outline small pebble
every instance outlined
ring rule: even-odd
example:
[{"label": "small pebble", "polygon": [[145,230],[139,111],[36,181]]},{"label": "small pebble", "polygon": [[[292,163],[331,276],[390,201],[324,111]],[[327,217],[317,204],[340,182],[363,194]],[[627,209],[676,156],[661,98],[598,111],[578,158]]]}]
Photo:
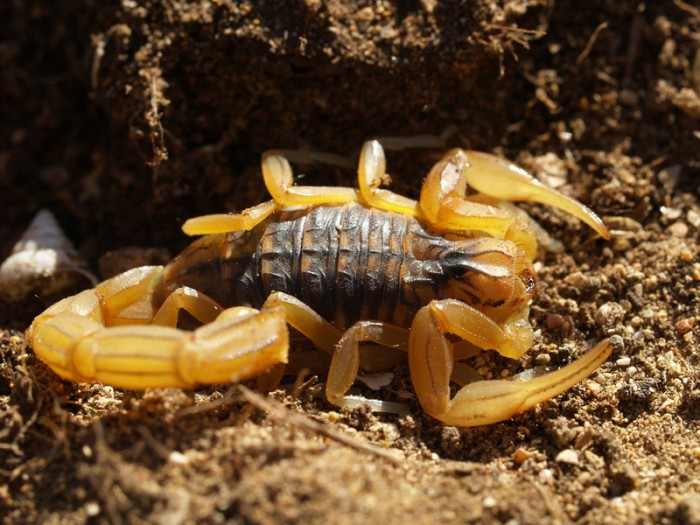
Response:
[{"label": "small pebble", "polygon": [[687,219],[690,224],[694,227],[696,228],[700,228],[700,213],[694,210],[689,210],[687,214]]},{"label": "small pebble", "polygon": [[678,221],[672,224],[668,229],[669,233],[674,237],[679,238],[684,238],[687,236],[689,228],[684,222]]},{"label": "small pebble", "polygon": [[553,313],[549,313],[546,319],[546,323],[548,330],[561,330],[567,333],[571,333],[574,328],[574,323],[573,318],[569,315],[562,315]]},{"label": "small pebble", "polygon": [[593,441],[594,434],[592,426],[590,424],[586,423],[582,432],[578,434],[575,440],[574,444],[576,449],[580,450],[585,448],[589,446]]},{"label": "small pebble", "polygon": [[100,505],[96,502],[89,502],[84,505],[85,512],[88,517],[93,517],[98,516],[101,510]]},{"label": "small pebble", "polygon": [[660,211],[663,216],[670,220],[675,220],[679,218],[682,214],[682,210],[675,208],[668,207],[664,206],[661,206]]},{"label": "small pebble", "polygon": [[600,306],[596,312],[594,317],[596,322],[599,326],[611,326],[617,322],[621,321],[623,319],[625,312],[623,307],[619,304],[615,302],[607,302]]},{"label": "small pebble", "polygon": [[598,394],[603,388],[600,383],[601,382],[587,381],[584,385],[594,396]]},{"label": "small pebble", "polygon": [[564,449],[556,456],[555,461],[558,463],[573,465],[579,465],[579,456],[578,452],[572,449]]},{"label": "small pebble", "polygon": [[674,326],[676,331],[681,335],[688,333],[691,329],[692,331],[692,327],[688,319],[684,318],[678,321]]},{"label": "small pebble", "polygon": [[628,357],[620,357],[616,362],[617,365],[621,367],[626,367],[630,365],[632,360]]},{"label": "small pebble", "polygon": [[[682,166],[678,164],[675,164],[667,167],[661,170],[658,174],[659,181],[663,184],[666,189],[670,191],[676,186],[680,178]],[[664,209],[666,207],[662,207],[662,214]]]},{"label": "small pebble", "polygon": [[633,91],[628,89],[624,89],[619,92],[619,99],[622,104],[628,106],[636,106],[639,102],[639,96]]},{"label": "small pebble", "polygon": [[169,463],[179,465],[187,465],[189,462],[189,458],[185,455],[177,451],[173,451],[169,454],[167,459]]},{"label": "small pebble", "polygon": [[582,288],[587,284],[587,280],[583,273],[579,272],[574,272],[564,278],[564,282],[569,285],[578,288]]},{"label": "small pebble", "polygon": [[496,506],[497,505],[497,501],[494,497],[490,496],[487,496],[482,502],[483,506],[486,508],[492,508]]},{"label": "small pebble", "polygon": [[620,352],[624,349],[624,342],[623,338],[619,335],[618,336],[617,334],[610,337],[610,342],[615,350],[615,351]]},{"label": "small pebble", "polygon": [[554,478],[552,471],[549,469],[543,469],[543,470],[539,472],[538,476],[542,482],[548,482],[553,480]]},{"label": "small pebble", "polygon": [[519,464],[521,464],[531,457],[533,457],[531,453],[525,449],[521,447],[520,447],[514,451],[513,456],[514,461],[515,461]]}]

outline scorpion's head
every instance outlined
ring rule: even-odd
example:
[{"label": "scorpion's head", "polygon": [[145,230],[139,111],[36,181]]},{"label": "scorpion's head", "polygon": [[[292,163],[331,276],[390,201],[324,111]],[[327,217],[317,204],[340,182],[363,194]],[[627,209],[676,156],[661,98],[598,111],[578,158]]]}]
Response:
[{"label": "scorpion's head", "polygon": [[455,242],[451,247],[441,252],[438,259],[443,279],[439,294],[444,298],[453,298],[458,299],[482,311],[501,311],[505,314],[526,306],[536,292],[536,276],[530,259],[524,250],[519,248],[512,242],[498,238],[483,237],[475,239]]}]

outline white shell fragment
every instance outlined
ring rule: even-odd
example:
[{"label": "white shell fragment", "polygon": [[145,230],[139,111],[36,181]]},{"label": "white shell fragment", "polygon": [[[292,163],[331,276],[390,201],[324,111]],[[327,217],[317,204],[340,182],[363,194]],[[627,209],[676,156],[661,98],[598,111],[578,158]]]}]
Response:
[{"label": "white shell fragment", "polygon": [[40,297],[60,295],[63,291],[68,292],[81,286],[88,287],[98,281],[88,270],[86,264],[66,237],[52,213],[47,210],[40,210],[22,237],[15,245],[11,254],[0,266],[0,298],[9,301],[17,301],[25,298],[32,294],[36,294]]},{"label": "white shell fragment", "polygon": [[578,465],[580,461],[578,452],[572,449],[564,449],[558,453],[555,459],[556,463],[562,463],[572,465]]}]

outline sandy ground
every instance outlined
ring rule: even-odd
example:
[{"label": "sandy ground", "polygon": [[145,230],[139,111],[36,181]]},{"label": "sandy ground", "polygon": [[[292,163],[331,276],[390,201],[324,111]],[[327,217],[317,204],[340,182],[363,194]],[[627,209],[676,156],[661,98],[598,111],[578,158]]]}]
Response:
[{"label": "sandy ground", "polygon": [[[324,375],[285,379],[282,388],[266,396],[230,384],[190,392],[164,389],[135,394],[102,386],[62,383],[27,349],[22,330],[51,300],[35,294],[0,307],[0,518],[3,523],[649,523],[700,524],[700,358],[698,354],[700,263],[698,256],[700,160],[700,10],[681,0],[640,3],[607,1],[508,2],[347,2],[303,0],[280,7],[269,3],[145,0],[130,2],[12,1],[0,7],[0,68],[0,258],[4,258],[39,208],[51,208],[94,272],[111,273],[124,254],[104,260],[105,253],[134,246],[156,250],[153,260],[178,251],[188,242],[178,227],[192,215],[244,208],[266,197],[257,166],[260,152],[273,147],[330,151],[351,157],[367,137],[447,133],[446,144],[491,151],[518,162],[538,178],[596,209],[613,231],[613,241],[603,242],[575,220],[540,206],[524,206],[566,249],[560,254],[543,254],[539,264],[539,296],[532,309],[537,342],[519,363],[484,354],[473,364],[495,378],[539,365],[562,367],[603,337],[618,336],[614,355],[589,379],[558,398],[504,423],[473,429],[446,427],[424,415],[412,395],[406,366],[395,368],[392,382],[376,393],[358,385],[358,393],[408,403],[406,415],[375,414],[363,409],[337,410],[322,398]],[[422,177],[441,151],[416,150],[389,154],[389,164],[396,190],[415,197]],[[304,183],[353,184],[353,170],[310,166]]]}]

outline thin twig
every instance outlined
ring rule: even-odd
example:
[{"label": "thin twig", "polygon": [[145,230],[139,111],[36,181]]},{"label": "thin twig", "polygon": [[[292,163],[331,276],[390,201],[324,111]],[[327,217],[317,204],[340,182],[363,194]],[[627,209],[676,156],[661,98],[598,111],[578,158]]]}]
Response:
[{"label": "thin twig", "polygon": [[236,401],[235,397],[236,387],[232,385],[224,394],[221,398],[215,400],[202,403],[194,406],[181,409],[176,412],[176,417],[181,417],[211,411],[228,404]]},{"label": "thin twig", "polygon": [[700,20],[700,10],[686,3],[681,0],[674,0],[674,4],[680,9],[687,12]]},{"label": "thin twig", "polygon": [[546,31],[536,29],[532,29],[522,28],[515,26],[508,26],[504,25],[487,23],[483,25],[485,28],[499,30],[506,33],[516,33],[531,34],[539,37],[545,35]]},{"label": "thin twig", "polygon": [[606,29],[608,26],[608,22],[604,22],[598,25],[590,37],[584,49],[581,53],[576,60],[576,65],[580,66],[590,53],[592,49],[594,44],[602,30]]},{"label": "thin twig", "polygon": [[639,55],[643,36],[643,32],[645,24],[644,18],[642,15],[643,7],[640,6],[632,21],[629,32],[628,45],[624,75],[622,83],[623,86],[628,86],[634,70],[634,66]]},{"label": "thin twig", "polygon": [[389,451],[376,447],[358,439],[324,426],[317,422],[310,419],[305,416],[291,412],[279,403],[266,399],[242,385],[239,385],[239,389],[243,398],[249,403],[260,410],[267,412],[274,417],[294,426],[323,436],[327,438],[360,451],[380,457],[389,461],[394,464],[402,464],[401,459],[397,457]]}]

